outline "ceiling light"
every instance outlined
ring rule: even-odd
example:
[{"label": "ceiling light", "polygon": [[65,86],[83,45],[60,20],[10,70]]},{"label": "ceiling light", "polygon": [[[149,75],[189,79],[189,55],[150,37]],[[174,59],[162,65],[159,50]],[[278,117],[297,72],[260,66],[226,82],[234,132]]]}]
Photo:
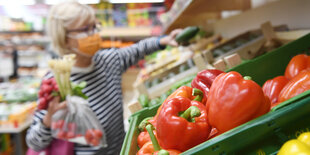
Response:
[{"label": "ceiling light", "polygon": [[160,3],[164,2],[164,0],[109,0],[110,3]]}]

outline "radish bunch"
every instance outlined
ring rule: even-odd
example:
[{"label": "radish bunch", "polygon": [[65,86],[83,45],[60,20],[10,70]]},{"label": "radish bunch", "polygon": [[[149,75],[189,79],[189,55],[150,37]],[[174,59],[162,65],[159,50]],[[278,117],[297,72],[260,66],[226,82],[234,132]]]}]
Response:
[{"label": "radish bunch", "polygon": [[39,102],[38,107],[39,110],[46,109],[48,108],[48,103],[52,100],[53,96],[52,94],[56,94],[60,91],[59,90],[58,86],[54,78],[49,78],[51,79],[46,79],[42,81],[42,85],[41,86],[38,94],[39,98]]}]

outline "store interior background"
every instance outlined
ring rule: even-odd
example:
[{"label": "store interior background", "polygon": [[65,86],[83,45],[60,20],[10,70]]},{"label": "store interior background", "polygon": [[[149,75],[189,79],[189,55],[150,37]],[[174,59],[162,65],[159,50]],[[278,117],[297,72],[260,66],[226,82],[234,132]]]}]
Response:
[{"label": "store interior background", "polygon": [[[101,48],[120,48],[128,46],[144,38],[161,35],[167,33],[176,28],[182,28],[193,25],[198,25],[209,33],[221,35],[223,38],[228,39],[246,31],[259,28],[262,23],[269,21],[274,25],[279,25],[286,24],[290,30],[310,28],[310,20],[307,20],[310,8],[310,0],[196,0],[196,5],[186,6],[193,0],[176,0],[171,8],[172,0],[153,0],[152,3],[145,3],[141,0],[109,0],[105,1],[101,0],[77,0],[81,3],[91,5],[96,11],[96,16],[102,27],[100,34],[102,38]],[[50,44],[50,40],[45,32],[45,25],[48,12],[51,6],[65,0],[0,0],[0,136],[9,133],[15,128],[20,128],[11,134],[21,134],[23,137],[29,121],[28,111],[24,111],[23,109],[35,106],[36,95],[40,82],[41,77],[49,70],[46,62],[51,59],[56,57]],[[132,112],[128,106],[133,103],[137,102],[139,95],[139,91],[137,87],[137,78],[141,73],[141,69],[148,67],[146,61],[141,61],[136,65],[131,67],[123,76],[124,121],[126,129],[128,129],[128,119]],[[3,123],[10,117],[16,118],[17,121],[10,124]],[[163,59],[167,57],[165,54],[161,54],[159,59]]]}]

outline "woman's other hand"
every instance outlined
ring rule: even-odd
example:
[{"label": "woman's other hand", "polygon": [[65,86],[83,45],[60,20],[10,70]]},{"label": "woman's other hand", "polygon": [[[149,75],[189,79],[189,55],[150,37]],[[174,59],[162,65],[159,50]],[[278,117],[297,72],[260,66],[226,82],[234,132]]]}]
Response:
[{"label": "woman's other hand", "polygon": [[48,106],[47,113],[44,117],[43,119],[43,123],[46,127],[50,128],[51,127],[51,123],[53,114],[57,112],[59,110],[66,108],[66,101],[60,102],[60,97],[58,96],[59,97],[55,97],[50,101]]},{"label": "woman's other hand", "polygon": [[175,40],[175,37],[184,29],[177,29],[173,30],[170,34],[166,36],[161,38],[160,40],[160,44],[163,45],[167,45],[174,46],[174,47],[178,46],[178,44]]}]

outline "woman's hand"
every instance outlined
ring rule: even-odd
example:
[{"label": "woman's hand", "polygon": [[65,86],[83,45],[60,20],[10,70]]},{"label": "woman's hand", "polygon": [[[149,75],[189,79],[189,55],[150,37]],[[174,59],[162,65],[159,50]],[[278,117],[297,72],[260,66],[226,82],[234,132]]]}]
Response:
[{"label": "woman's hand", "polygon": [[160,40],[160,44],[163,45],[168,45],[173,46],[175,46],[173,47],[178,46],[178,44],[175,40],[175,37],[184,29],[176,29],[174,30],[170,33],[170,34],[166,36],[161,38]]},{"label": "woman's hand", "polygon": [[60,97],[58,96],[59,97],[54,97],[49,103],[47,111],[47,113],[43,119],[43,123],[46,127],[50,128],[51,127],[51,123],[53,114],[57,112],[59,110],[66,108],[66,101],[64,101],[60,103],[59,104],[60,100]]}]

